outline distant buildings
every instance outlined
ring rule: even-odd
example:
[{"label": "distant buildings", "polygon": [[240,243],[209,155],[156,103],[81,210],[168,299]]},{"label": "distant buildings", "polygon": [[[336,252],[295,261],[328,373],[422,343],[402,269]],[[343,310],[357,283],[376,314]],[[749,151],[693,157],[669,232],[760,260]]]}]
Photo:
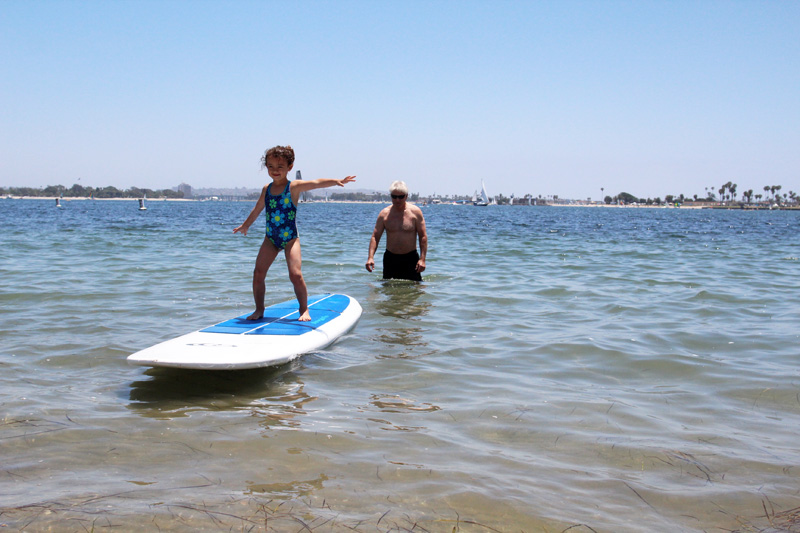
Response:
[{"label": "distant buildings", "polygon": [[178,192],[183,193],[183,198],[190,199],[188,198],[193,198],[193,193],[192,186],[182,182],[176,189]]}]

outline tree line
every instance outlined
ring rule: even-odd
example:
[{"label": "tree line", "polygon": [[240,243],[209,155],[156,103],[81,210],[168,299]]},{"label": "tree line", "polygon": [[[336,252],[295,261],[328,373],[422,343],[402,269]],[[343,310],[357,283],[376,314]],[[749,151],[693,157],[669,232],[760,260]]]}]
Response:
[{"label": "tree line", "polygon": [[[622,192],[614,196],[606,195],[603,200],[607,204],[631,204],[656,205],[695,202],[757,204],[797,205],[800,201],[798,194],[793,191],[782,193],[782,185],[768,185],[763,187],[763,194],[750,189],[742,192],[739,200],[738,186],[730,181],[718,187],[705,187],[705,196],[695,195],[689,197],[682,194],[651,198],[640,198],[626,192]],[[21,187],[0,187],[0,196],[8,196],[84,198],[94,197],[99,199],[118,198],[184,198],[183,193],[170,189],[156,190],[134,187],[122,190],[112,186],[93,188],[75,184],[70,188],[60,185],[50,185],[43,188]],[[328,194],[328,199],[334,201],[373,202],[392,202],[389,193],[339,192]],[[496,198],[497,204],[515,203],[514,196],[507,198],[499,194]],[[516,200],[523,200],[525,204],[537,197],[528,194]],[[409,201],[419,202],[420,194],[409,194]],[[469,201],[469,196],[453,196],[451,199]],[[258,198],[258,192],[248,197]],[[557,200],[559,196],[552,196],[553,200]],[[537,200],[543,200],[540,194]]]},{"label": "tree line", "polygon": [[764,194],[758,193],[751,189],[742,192],[740,201],[737,190],[738,185],[729,181],[718,188],[714,186],[705,187],[705,197],[695,194],[690,198],[683,194],[677,195],[666,195],[663,201],[660,197],[652,198],[638,198],[628,193],[623,192],[615,196],[605,196],[604,200],[605,204],[631,204],[635,203],[649,205],[655,205],[691,202],[704,202],[713,203],[751,205],[755,204],[782,205],[798,204],[800,198],[793,190],[786,193],[781,193],[782,185],[768,185],[763,187]]},{"label": "tree line", "polygon": [[183,198],[183,193],[168,189],[156,190],[134,187],[122,190],[112,186],[93,188],[95,187],[85,187],[75,184],[69,188],[59,185],[52,185],[42,188],[20,187],[0,187],[0,195],[4,196],[47,197],[86,198],[92,197],[100,199],[115,198],[141,198],[145,196],[152,198]]}]

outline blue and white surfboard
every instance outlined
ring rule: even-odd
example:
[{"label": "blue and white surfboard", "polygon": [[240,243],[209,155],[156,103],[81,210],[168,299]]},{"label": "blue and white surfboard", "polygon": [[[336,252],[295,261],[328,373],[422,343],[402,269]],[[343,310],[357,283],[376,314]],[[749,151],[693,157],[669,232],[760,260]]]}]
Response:
[{"label": "blue and white surfboard", "polygon": [[308,303],[311,320],[307,322],[299,322],[298,300],[287,301],[266,308],[263,319],[257,320],[245,320],[249,313],[156,345],[130,355],[127,360],[130,364],[144,366],[220,370],[246,369],[279,365],[290,361],[303,354],[327,347],[353,328],[362,314],[362,309],[358,302],[349,296],[341,294],[323,294],[309,297]]}]

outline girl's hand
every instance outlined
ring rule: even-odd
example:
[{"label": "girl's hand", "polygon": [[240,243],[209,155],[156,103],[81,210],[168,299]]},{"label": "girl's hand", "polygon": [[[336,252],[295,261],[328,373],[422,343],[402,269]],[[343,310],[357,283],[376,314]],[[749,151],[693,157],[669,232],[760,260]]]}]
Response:
[{"label": "girl's hand", "polygon": [[241,225],[233,230],[233,233],[241,233],[245,236],[246,236],[248,228],[247,226],[243,225]]},{"label": "girl's hand", "polygon": [[343,187],[346,183],[355,182],[355,176],[348,176],[342,180],[338,180],[338,185]]}]

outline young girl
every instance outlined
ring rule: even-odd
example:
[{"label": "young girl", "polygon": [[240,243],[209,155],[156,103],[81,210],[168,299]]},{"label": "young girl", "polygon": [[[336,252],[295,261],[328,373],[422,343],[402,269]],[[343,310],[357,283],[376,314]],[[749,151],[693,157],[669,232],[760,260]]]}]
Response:
[{"label": "young girl", "polygon": [[262,158],[262,162],[273,181],[265,186],[253,210],[244,222],[232,232],[245,235],[262,211],[267,208],[266,236],[259,250],[253,275],[253,291],[256,308],[255,312],[249,316],[247,320],[257,320],[263,317],[266,286],[265,279],[268,270],[281,250],[284,250],[290,278],[299,304],[300,321],[310,321],[307,303],[307,288],[301,272],[301,250],[296,225],[296,213],[299,196],[304,191],[335,186],[342,186],[355,180],[355,176],[348,176],[343,179],[320,179],[308,181],[302,180],[290,182],[287,177],[293,166],[295,156],[291,146],[278,146],[268,149]]}]

